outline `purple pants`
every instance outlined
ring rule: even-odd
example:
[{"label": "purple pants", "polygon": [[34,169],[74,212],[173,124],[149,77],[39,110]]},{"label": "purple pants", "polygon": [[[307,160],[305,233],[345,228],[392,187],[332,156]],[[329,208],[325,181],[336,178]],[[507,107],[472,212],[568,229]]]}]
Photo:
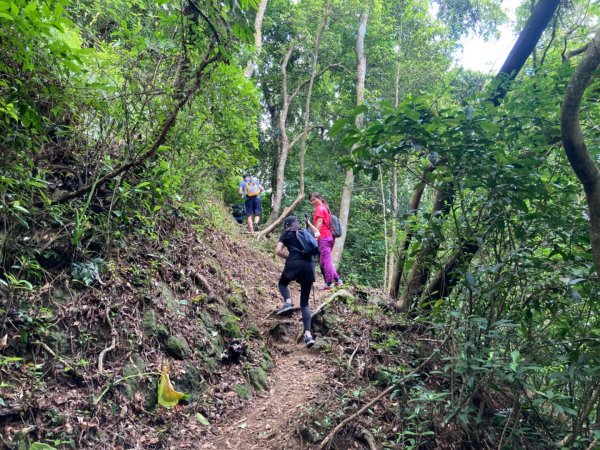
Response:
[{"label": "purple pants", "polygon": [[320,254],[320,265],[324,273],[325,282],[330,283],[340,278],[336,271],[332,261],[332,251],[334,244],[334,239],[330,237],[325,238],[321,238],[318,242]]}]

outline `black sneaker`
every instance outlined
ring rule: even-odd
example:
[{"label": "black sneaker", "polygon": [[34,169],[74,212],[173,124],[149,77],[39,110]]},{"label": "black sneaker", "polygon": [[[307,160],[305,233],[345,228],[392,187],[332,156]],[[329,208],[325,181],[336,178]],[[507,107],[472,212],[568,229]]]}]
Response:
[{"label": "black sneaker", "polygon": [[305,336],[304,339],[305,344],[308,349],[310,349],[315,343],[315,341],[313,337],[311,336]]},{"label": "black sneaker", "polygon": [[279,309],[278,309],[276,313],[278,316],[287,314],[293,311],[293,304],[291,303],[287,303],[287,302]]}]

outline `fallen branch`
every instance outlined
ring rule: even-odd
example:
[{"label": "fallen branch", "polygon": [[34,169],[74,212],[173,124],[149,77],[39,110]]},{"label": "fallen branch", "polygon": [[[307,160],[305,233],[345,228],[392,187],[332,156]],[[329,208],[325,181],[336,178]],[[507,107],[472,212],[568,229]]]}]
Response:
[{"label": "fallen branch", "polygon": [[159,372],[146,372],[144,373],[140,373],[127,376],[120,378],[109,384],[100,394],[100,395],[93,400],[93,405],[97,405],[110,389],[115,386],[124,381],[135,378],[151,375],[155,375],[159,376],[162,374]]},{"label": "fallen branch", "polygon": [[327,444],[342,428],[365,412],[385,396],[418,372],[435,356],[448,340],[452,333],[449,333],[444,340],[442,344],[435,349],[423,362],[408,374],[403,377],[397,382],[391,385],[383,391],[372,400],[366,404],[356,412],[342,421],[322,440],[318,447],[318,450],[324,449]]},{"label": "fallen branch", "polygon": [[56,354],[48,345],[43,342],[39,341],[37,341],[33,343],[39,345],[44,349],[44,350],[54,358],[58,360],[63,364],[65,365],[65,367],[71,370],[74,370],[72,366],[69,363],[69,362],[59,355]]},{"label": "fallen branch", "polygon": [[359,343],[356,347],[355,349],[351,355],[348,362],[347,366],[347,370],[349,370],[351,367],[352,361],[355,355],[360,347],[361,343]]},{"label": "fallen branch", "polygon": [[361,428],[359,433],[357,436],[361,439],[365,441],[369,447],[370,450],[378,450],[375,439],[371,433],[365,428]]},{"label": "fallen branch", "polygon": [[257,233],[255,233],[258,238],[262,238],[266,237],[286,218],[304,198],[305,196],[304,194],[300,194],[294,201],[291,205],[284,209],[283,213],[274,221],[270,224],[263,230]]},{"label": "fallen branch", "polygon": [[337,298],[341,297],[346,298],[354,299],[354,296],[348,291],[344,289],[341,289],[332,294],[325,302],[318,306],[312,314],[313,319],[317,315],[321,314],[326,307]]},{"label": "fallen branch", "polygon": [[103,373],[103,366],[104,358],[107,353],[115,348],[116,344],[116,332],[112,323],[109,313],[109,309],[107,307],[106,314],[106,318],[111,330],[112,341],[110,346],[102,350],[98,358],[98,371],[100,374]]}]

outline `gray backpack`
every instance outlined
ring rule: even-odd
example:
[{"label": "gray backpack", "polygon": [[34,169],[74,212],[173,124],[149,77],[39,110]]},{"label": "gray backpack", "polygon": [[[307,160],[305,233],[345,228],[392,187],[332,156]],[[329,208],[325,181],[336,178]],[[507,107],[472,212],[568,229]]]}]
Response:
[{"label": "gray backpack", "polygon": [[334,215],[330,212],[330,228],[332,235],[334,238],[338,238],[342,236],[343,232],[343,227],[338,217]]}]

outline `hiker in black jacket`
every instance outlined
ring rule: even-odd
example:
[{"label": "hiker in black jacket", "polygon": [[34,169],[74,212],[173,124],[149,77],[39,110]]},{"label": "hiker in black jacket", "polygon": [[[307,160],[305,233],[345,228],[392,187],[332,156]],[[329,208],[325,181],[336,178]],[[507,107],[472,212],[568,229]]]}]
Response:
[{"label": "hiker in black jacket", "polygon": [[[298,239],[296,232],[301,229],[299,222],[295,216],[290,216],[284,220],[284,230],[280,237],[275,250],[276,255],[286,260],[285,265],[279,281],[279,289],[284,301],[284,305],[277,311],[277,315],[284,315],[293,311],[293,304],[288,286],[291,281],[295,281],[299,283],[301,288],[300,303],[304,328],[304,342],[308,348],[312,347],[315,342],[310,332],[311,326],[311,317],[309,305],[309,298],[311,289],[315,279],[315,270],[312,256],[303,253],[301,244]],[[311,230],[318,239],[319,232],[314,226],[310,226]],[[286,247],[287,251],[283,248]]]}]

